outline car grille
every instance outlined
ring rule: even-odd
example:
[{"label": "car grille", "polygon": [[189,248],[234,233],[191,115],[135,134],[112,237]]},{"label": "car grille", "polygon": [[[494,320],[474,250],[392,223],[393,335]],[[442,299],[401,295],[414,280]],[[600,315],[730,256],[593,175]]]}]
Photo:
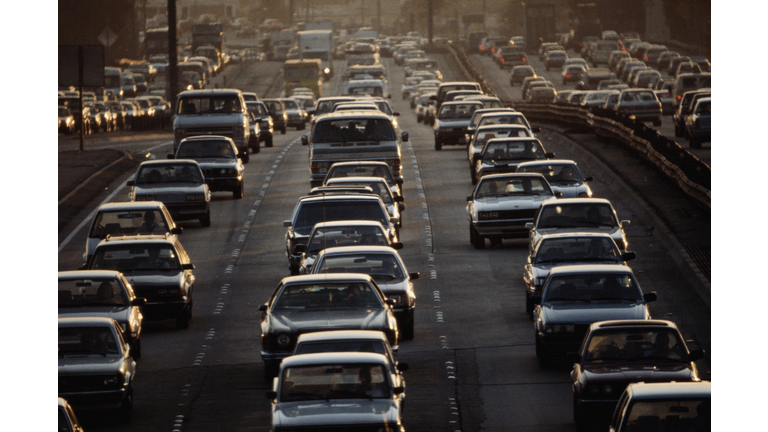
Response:
[{"label": "car grille", "polygon": [[234,175],[226,172],[222,173],[222,169],[220,168],[212,169],[214,168],[210,168],[208,169],[204,169],[203,172],[206,179],[213,178],[230,177]]},{"label": "car grille", "polygon": [[532,219],[537,209],[525,209],[523,210],[508,210],[498,211],[498,219]]},{"label": "car grille", "polygon": [[171,286],[156,286],[144,287],[133,285],[136,296],[147,298],[148,301],[162,301],[171,297],[179,297],[179,287],[175,285]]},{"label": "car grille", "polygon": [[113,379],[115,375],[66,375],[64,376],[59,376],[58,383],[58,392],[61,393],[75,392],[96,391],[100,391],[114,389],[119,389],[122,384],[118,382],[105,385],[105,380],[109,378]]},{"label": "car grille", "polygon": [[187,128],[187,136],[212,135],[219,135],[223,136],[232,137],[233,135],[233,127],[229,126],[224,127],[216,127],[194,128]]}]

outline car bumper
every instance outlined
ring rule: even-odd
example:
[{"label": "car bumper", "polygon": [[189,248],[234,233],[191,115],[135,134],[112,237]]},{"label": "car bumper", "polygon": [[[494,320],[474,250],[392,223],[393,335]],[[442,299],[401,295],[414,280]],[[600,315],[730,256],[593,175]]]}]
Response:
[{"label": "car bumper", "polygon": [[209,213],[209,203],[205,202],[200,203],[193,203],[189,204],[185,203],[175,204],[165,204],[175,221],[198,219],[207,216]]},{"label": "car bumper", "polygon": [[619,399],[613,400],[589,400],[579,399],[577,396],[576,404],[581,414],[582,418],[587,418],[594,421],[610,419],[612,414],[615,409]]},{"label": "car bumper", "polygon": [[444,145],[456,144],[457,145],[463,145],[467,144],[466,137],[466,129],[462,128],[456,128],[456,130],[450,131],[435,131],[435,141],[439,140]]},{"label": "car bumper", "polygon": [[547,353],[554,356],[563,357],[570,352],[577,352],[580,347],[584,337],[583,332],[565,333],[552,334],[537,332],[536,338]]},{"label": "car bumper", "polygon": [[209,189],[213,192],[218,191],[230,191],[234,188],[239,186],[242,180],[241,178],[233,177],[227,178],[206,178],[205,181],[209,185]]},{"label": "car bumper", "polygon": [[149,320],[154,320],[175,319],[185,308],[189,304],[189,300],[179,299],[180,300],[160,301],[147,301],[147,304],[142,308],[142,312],[145,318]]},{"label": "car bumper", "polygon": [[505,238],[527,238],[529,235],[529,229],[524,226],[528,222],[532,222],[532,219],[527,220],[515,221],[479,222],[472,222],[472,225],[480,236],[495,236]]},{"label": "car bumper", "polygon": [[65,399],[75,410],[106,409],[119,408],[127,397],[128,392],[126,387],[117,390],[83,391],[64,392],[57,395]]}]

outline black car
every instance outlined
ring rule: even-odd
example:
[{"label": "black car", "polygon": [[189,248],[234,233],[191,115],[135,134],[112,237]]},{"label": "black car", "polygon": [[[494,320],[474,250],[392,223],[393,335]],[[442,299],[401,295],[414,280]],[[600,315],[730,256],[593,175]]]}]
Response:
[{"label": "black car", "polygon": [[263,99],[262,101],[266,106],[270,117],[272,118],[274,129],[279,130],[281,134],[285,134],[288,120],[288,118],[283,101],[279,99]]},{"label": "black car", "polygon": [[536,74],[532,66],[527,65],[522,65],[518,66],[514,66],[510,73],[510,85],[513,86],[517,83],[518,84],[522,84],[524,78],[529,77],[536,77]]},{"label": "black car", "polygon": [[298,336],[304,333],[329,330],[378,330],[384,332],[391,346],[396,347],[399,339],[397,322],[393,312],[394,299],[388,301],[371,276],[357,273],[334,273],[330,274],[307,275],[288,277],[281,280],[268,302],[258,307],[261,312],[261,356],[265,366],[265,379],[269,380],[275,375],[282,359],[292,355]]},{"label": "black car", "polygon": [[[273,145],[274,123],[266,105],[260,101],[248,101],[246,104],[249,111],[251,111],[259,122],[259,127],[260,131],[259,142],[264,142],[266,147],[272,147]],[[252,148],[255,153],[259,152],[257,148]]]},{"label": "black car", "polygon": [[138,236],[108,237],[99,244],[90,260],[86,265],[87,270],[115,270],[123,273],[137,295],[146,299],[146,304],[143,308],[144,318],[151,320],[176,319],[176,328],[188,328],[193,306],[192,295],[195,278],[192,272],[194,266],[175,234]]},{"label": "black car", "polygon": [[632,382],[700,382],[695,361],[703,358],[704,350],[690,350],[676,325],[672,321],[654,320],[637,321],[627,320],[596,322],[589,327],[579,351],[569,353],[569,360],[574,362],[571,378],[572,383],[574,419],[580,429],[584,429],[591,423],[608,422],[624,389]]}]

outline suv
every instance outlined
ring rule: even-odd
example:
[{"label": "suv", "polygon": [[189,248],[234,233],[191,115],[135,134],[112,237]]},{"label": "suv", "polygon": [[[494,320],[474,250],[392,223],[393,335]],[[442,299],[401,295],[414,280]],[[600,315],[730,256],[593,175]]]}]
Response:
[{"label": "suv", "polygon": [[159,201],[163,202],[175,221],[198,219],[203,226],[210,226],[210,210],[209,205],[211,197],[210,189],[205,182],[203,173],[199,165],[196,161],[188,159],[147,161],[141,163],[133,180],[128,180],[127,185],[132,187],[129,194],[131,201]]},{"label": "suv", "polygon": [[[246,103],[248,110],[253,113],[259,123],[259,127],[260,133],[259,138],[259,142],[264,142],[266,147],[273,147],[274,123],[265,104],[260,101],[254,102],[250,101]],[[254,154],[259,152],[258,144],[254,144],[252,147]]]},{"label": "suv", "polygon": [[192,315],[192,294],[195,278],[191,270],[195,268],[176,235],[166,234],[137,237],[108,237],[100,243],[86,267],[89,270],[109,270],[118,271],[129,275],[128,280],[137,296],[146,298],[146,304],[143,308],[144,317],[152,320],[175,319],[177,328],[187,328]]},{"label": "suv", "polygon": [[176,107],[176,113],[173,124],[174,134],[173,152],[176,152],[180,143],[184,138],[201,135],[219,135],[231,138],[237,147],[240,156],[246,164],[249,159],[248,145],[250,132],[248,113],[241,91],[236,89],[213,89],[209,90],[194,90],[181,92],[178,96]]}]

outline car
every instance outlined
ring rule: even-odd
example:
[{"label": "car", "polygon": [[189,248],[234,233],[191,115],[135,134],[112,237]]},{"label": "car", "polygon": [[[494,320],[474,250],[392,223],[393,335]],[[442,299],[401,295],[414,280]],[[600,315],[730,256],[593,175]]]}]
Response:
[{"label": "car", "polygon": [[634,116],[637,120],[644,121],[651,121],[654,126],[661,126],[662,116],[662,108],[661,103],[652,89],[623,89],[619,95],[617,104],[615,108],[615,112],[628,116]]},{"label": "car", "polygon": [[461,97],[461,101],[468,102],[478,101],[482,103],[484,109],[495,108],[493,109],[503,108],[503,103],[498,97],[490,95],[481,94],[469,94]]},{"label": "car", "polygon": [[348,430],[404,432],[402,416],[402,407],[404,388],[396,385],[395,375],[389,371],[389,360],[382,354],[366,352],[358,353],[345,352],[341,353],[323,353],[298,355],[287,359],[280,365],[278,378],[274,382],[274,388],[265,394],[271,402],[271,431],[304,429],[327,430]]},{"label": "car", "polygon": [[576,163],[573,160],[553,159],[548,160],[525,162],[518,164],[515,172],[533,172],[542,174],[547,180],[554,191],[560,193],[562,198],[574,198],[578,197],[589,198],[593,195],[591,189],[587,183],[594,180],[593,177],[583,177]]},{"label": "car", "polygon": [[141,308],[144,318],[150,320],[161,320],[174,319],[177,329],[187,329],[192,315],[193,303],[192,299],[195,277],[192,271],[195,268],[177,236],[168,233],[164,235],[106,237],[96,248],[93,256],[84,269],[89,270],[105,270],[118,271],[124,274],[137,296],[145,298],[147,303]]},{"label": "car", "polygon": [[541,367],[549,366],[555,358],[564,358],[570,352],[575,352],[582,343],[587,330],[593,322],[611,320],[647,320],[651,318],[647,303],[657,300],[656,292],[643,293],[632,271],[628,266],[617,264],[592,264],[586,265],[559,266],[551,269],[544,283],[540,296],[532,296],[535,343],[535,352]]},{"label": "car", "polygon": [[621,92],[617,90],[593,90],[587,92],[584,99],[580,102],[580,106],[588,109],[591,107],[603,107],[610,96],[614,95],[618,96]]},{"label": "car", "polygon": [[541,294],[541,290],[550,270],[557,266],[581,264],[622,264],[637,257],[635,252],[620,252],[614,241],[607,233],[584,233],[576,232],[574,233],[549,234],[542,236],[532,252],[528,257],[524,269],[523,279],[526,286],[526,313],[532,318],[533,307],[532,298]]},{"label": "car", "polygon": [[571,82],[577,82],[583,79],[587,71],[585,67],[581,65],[566,65],[563,69],[562,74],[562,78],[563,86]]},{"label": "car", "polygon": [[419,272],[408,272],[402,259],[396,250],[388,246],[360,245],[322,249],[317,255],[316,261],[311,270],[311,274],[352,273],[361,273],[370,275],[387,298],[393,300],[392,306],[402,340],[412,340],[414,336],[416,297],[412,281],[419,278]]},{"label": "car", "polygon": [[531,88],[528,92],[526,99],[526,103],[533,103],[552,104],[555,100],[557,95],[557,91],[554,87],[544,86],[537,86]]},{"label": "car", "polygon": [[445,100],[446,94],[451,91],[460,90],[481,90],[480,84],[476,82],[466,81],[451,81],[449,82],[443,82],[438,86],[436,100],[436,109],[440,110],[441,106]]},{"label": "car", "polygon": [[369,177],[380,177],[384,178],[395,196],[402,196],[401,186],[405,180],[401,176],[397,178],[393,176],[392,172],[386,162],[365,160],[361,161],[336,162],[329,168],[323,183],[328,180],[339,177],[352,177],[356,176]]},{"label": "car", "polygon": [[700,89],[711,88],[711,73],[692,73],[688,74],[680,74],[675,78],[672,90],[673,103],[676,108],[681,101],[682,96],[685,92]]},{"label": "car", "polygon": [[[544,160],[555,157],[554,153],[547,153],[540,141],[535,138],[525,136],[523,131],[512,128],[510,132],[510,136],[505,138],[487,138],[475,164],[472,183],[476,184],[485,175],[515,172],[517,165],[523,162],[537,160]],[[485,133],[486,127],[479,129],[478,140],[491,135],[495,132],[501,132],[505,130],[500,126],[491,128],[489,133]],[[516,130],[518,137],[511,136]]]},{"label": "car", "polygon": [[474,137],[475,131],[480,120],[483,115],[494,113],[517,112],[512,108],[507,108],[501,107],[499,108],[484,108],[476,110],[473,113],[467,128],[466,140],[471,143]]},{"label": "car", "polygon": [[554,104],[559,105],[569,105],[568,100],[573,93],[577,91],[578,90],[562,90],[558,91],[555,99]]},{"label": "car", "polygon": [[547,72],[550,68],[557,67],[562,67],[562,66],[567,58],[566,52],[561,50],[550,50],[546,53],[546,57],[544,61]]},{"label": "car", "polygon": [[660,54],[656,62],[656,69],[660,71],[668,69],[673,59],[682,56],[678,52],[672,51],[665,51]]},{"label": "car", "polygon": [[435,150],[442,150],[443,145],[466,145],[466,134],[470,118],[475,110],[484,108],[482,102],[446,102],[441,105],[439,109],[434,128],[434,146]]},{"label": "car", "polygon": [[691,62],[692,60],[690,56],[684,56],[683,55],[673,58],[669,61],[669,65],[667,69],[667,74],[674,77],[677,70],[679,64],[685,62]]},{"label": "car", "polygon": [[676,77],[682,74],[689,73],[701,73],[703,72],[699,64],[691,61],[687,62],[680,62],[677,67],[676,71],[672,75]]},{"label": "car", "polygon": [[653,70],[642,70],[634,76],[632,81],[632,85],[637,88],[651,88],[653,83],[661,78],[660,72]]},{"label": "car", "polygon": [[69,109],[63,106],[58,106],[58,129],[59,133],[63,133],[67,135],[71,135],[75,130],[76,126],[74,117],[69,110]]},{"label": "car", "polygon": [[238,157],[238,150],[231,138],[223,136],[210,135],[206,136],[199,136],[183,139],[179,144],[175,155],[169,154],[167,159],[184,160],[195,160],[203,172],[205,182],[211,192],[222,191],[231,192],[234,199],[241,199],[244,195],[244,159]]},{"label": "car", "polygon": [[712,426],[711,403],[711,384],[708,380],[700,382],[638,383],[629,384],[620,397],[610,423],[608,431],[613,432],[648,431],[654,430],[677,431],[711,431]]},{"label": "car", "polygon": [[381,223],[392,242],[398,241],[397,219],[390,217],[385,205],[378,195],[360,195],[307,196],[299,199],[290,220],[284,221],[283,225],[287,228],[285,236],[286,255],[291,274],[298,274],[301,260],[302,252],[296,248],[300,245],[306,245],[312,229],[317,223],[344,220],[371,220]]},{"label": "car", "polygon": [[183,233],[183,228],[177,226],[164,204],[158,201],[138,201],[136,202],[117,202],[105,203],[99,206],[93,219],[87,237],[85,251],[83,257],[83,264],[87,263],[96,247],[107,236],[164,234],[168,232],[175,234]]},{"label": "car", "polygon": [[535,71],[532,66],[526,65],[521,65],[517,66],[514,66],[510,72],[509,78],[510,86],[514,86],[516,84],[522,84],[524,78],[529,77],[536,77]]},{"label": "car", "polygon": [[[528,83],[528,85],[523,87],[522,94],[523,100],[527,101],[529,100],[529,96],[531,92],[534,88],[538,88],[542,87],[555,89],[555,85],[551,81],[543,80],[539,80]],[[553,100],[556,95],[556,89],[555,91],[555,95],[553,95]]]},{"label": "car", "polygon": [[698,64],[702,72],[711,72],[711,64],[709,60],[709,59],[702,55],[694,55],[690,56],[690,61]]},{"label": "car", "polygon": [[83,432],[83,429],[74,412],[69,404],[65,399],[58,397],[58,427],[60,432]]},{"label": "car", "polygon": [[387,232],[379,222],[362,220],[344,220],[346,221],[318,222],[313,228],[306,245],[298,245],[297,250],[302,252],[299,274],[309,274],[314,263],[317,255],[322,249],[344,246],[373,245],[389,246],[397,250],[402,249],[403,242],[392,242]]},{"label": "car", "polygon": [[503,48],[501,52],[498,55],[498,59],[499,67],[502,69],[512,68],[516,66],[523,65],[527,65],[527,55],[522,51],[516,51],[511,49]]},{"label": "car", "polygon": [[210,206],[211,192],[204,179],[203,173],[197,161],[186,159],[176,159],[171,161],[155,160],[145,161],[140,164],[136,174],[133,179],[127,181],[127,185],[132,187],[129,196],[133,202],[147,201],[159,201],[163,202],[175,221],[198,219],[203,227],[210,226]]},{"label": "car", "polygon": [[136,372],[136,364],[128,344],[124,341],[121,328],[114,319],[105,317],[68,317],[58,319],[58,397],[66,399],[75,411],[98,409],[108,409],[114,412],[114,418],[123,423],[129,422],[133,406],[133,385]]},{"label": "car", "polygon": [[[507,117],[495,116],[489,119],[490,123],[477,129],[473,136],[472,140],[467,148],[470,173],[473,185],[477,183],[477,174],[478,164],[482,159],[483,155],[482,153],[488,140],[496,138],[533,137],[532,131],[523,124],[516,124],[512,122],[521,118],[524,120],[521,113],[514,113]],[[498,124],[491,123],[499,120]]]},{"label": "car", "polygon": [[596,322],[589,326],[580,349],[567,355],[574,363],[570,376],[572,384],[574,420],[581,430],[594,423],[608,422],[615,410],[621,394],[631,382],[699,382],[698,370],[694,362],[704,357],[703,350],[690,350],[686,345],[685,339],[672,321],[660,320],[616,320]]},{"label": "car", "polygon": [[292,98],[282,98],[282,100],[287,118],[286,127],[294,127],[298,130],[304,130],[308,119],[307,113],[298,102],[298,101]]},{"label": "car", "polygon": [[393,312],[394,299],[387,299],[371,276],[358,273],[328,273],[285,277],[280,281],[268,302],[258,306],[261,313],[261,357],[265,367],[264,376],[267,381],[274,377],[281,362],[292,355],[298,336],[305,333],[332,330],[376,330],[384,332],[391,346],[397,346],[400,337],[396,319]]},{"label": "car", "polygon": [[529,248],[529,253],[533,252],[535,246],[543,235],[555,233],[574,232],[597,232],[608,233],[614,240],[621,251],[627,251],[628,243],[623,228],[631,224],[629,220],[619,220],[614,209],[609,200],[598,198],[563,198],[555,201],[545,203],[537,210],[533,221],[530,225]]},{"label": "car", "polygon": [[686,116],[685,125],[686,135],[688,139],[690,148],[701,148],[702,142],[711,142],[711,97],[702,97],[696,101],[692,108],[691,113]]},{"label": "car", "polygon": [[527,224],[532,220],[537,208],[544,202],[555,198],[555,194],[541,174],[524,173],[526,174],[504,174],[488,175],[480,178],[472,194],[467,197],[466,215],[469,221],[469,236],[470,242],[475,249],[483,249],[485,245],[485,238],[489,239],[492,245],[501,245],[504,238],[525,238],[528,234]]},{"label": "car", "polygon": [[623,59],[628,59],[632,56],[626,51],[615,50],[610,53],[608,59],[608,66],[611,70],[615,70],[618,63]]},{"label": "car", "polygon": [[288,118],[283,101],[280,99],[262,99],[262,101],[266,106],[269,114],[273,122],[274,128],[276,130],[280,130],[280,134],[285,134],[288,121]]},{"label": "car", "polygon": [[589,70],[589,66],[587,62],[584,58],[567,58],[564,63],[563,67],[574,65],[582,65],[587,72]]},{"label": "car", "polygon": [[327,179],[323,182],[325,186],[366,186],[371,188],[373,193],[380,197],[386,206],[389,216],[397,219],[396,228],[402,228],[402,216],[401,211],[404,210],[404,200],[402,196],[395,196],[387,183],[386,179],[382,177],[356,177],[340,177]]},{"label": "car", "polygon": [[662,115],[671,115],[673,112],[673,101],[671,93],[669,89],[663,89],[661,90],[653,90],[657,98],[661,102],[662,108]]},{"label": "car", "polygon": [[[253,113],[259,123],[259,142],[264,142],[266,147],[272,147],[273,145],[274,123],[265,104],[260,101],[253,102],[249,100],[246,104],[248,110]],[[251,146],[253,153],[259,153],[259,143]]]},{"label": "car", "polygon": [[78,271],[58,271],[58,317],[80,317],[101,316],[111,318],[118,322],[123,332],[124,340],[130,345],[133,359],[141,358],[141,335],[143,316],[141,309],[146,303],[146,299],[136,296],[131,286],[121,273],[117,271],[93,271],[82,270]]}]

